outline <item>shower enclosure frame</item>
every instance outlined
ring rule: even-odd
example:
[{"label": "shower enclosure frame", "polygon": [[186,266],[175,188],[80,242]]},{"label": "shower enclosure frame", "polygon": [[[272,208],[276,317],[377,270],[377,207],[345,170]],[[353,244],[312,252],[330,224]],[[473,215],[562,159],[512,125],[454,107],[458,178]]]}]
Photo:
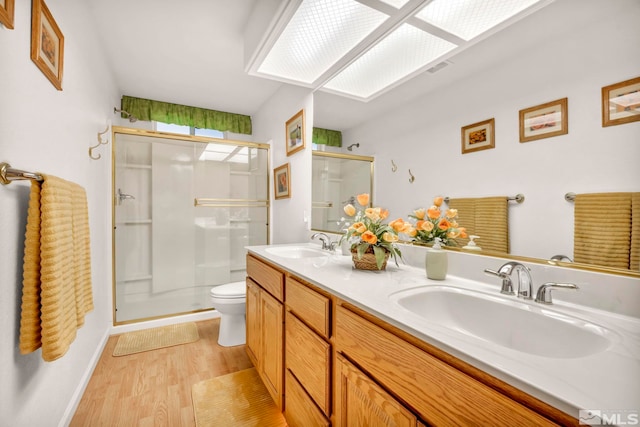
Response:
[{"label": "shower enclosure frame", "polygon": [[[266,244],[270,243],[271,185],[268,172],[271,170],[270,145],[265,143],[250,142],[237,140],[179,134],[132,128],[113,126],[111,134],[112,145],[111,152],[111,211],[112,222],[111,226],[112,236],[112,321],[114,326],[132,324],[147,321],[173,317],[183,315],[211,311],[215,308],[206,308],[148,317],[118,321],[116,316],[117,306],[116,246],[116,231],[117,225],[116,210],[118,194],[116,179],[116,134],[146,137],[207,144],[212,143],[233,145],[251,148],[265,149],[267,154],[266,165],[266,197],[265,201],[266,215]],[[205,204],[207,199],[202,199]],[[197,199],[194,203],[198,203]]]}]

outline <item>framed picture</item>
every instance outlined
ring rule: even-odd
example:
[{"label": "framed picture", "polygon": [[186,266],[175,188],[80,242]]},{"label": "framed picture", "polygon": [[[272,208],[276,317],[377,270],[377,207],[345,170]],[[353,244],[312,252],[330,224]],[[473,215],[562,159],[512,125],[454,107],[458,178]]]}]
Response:
[{"label": "framed picture", "polygon": [[304,110],[300,110],[299,112],[286,122],[286,150],[287,156],[289,156],[300,150],[304,149],[305,143]]},{"label": "framed picture", "polygon": [[636,121],[640,121],[640,77],[635,78],[608,86],[602,87],[602,123],[603,127],[617,125]]},{"label": "framed picture", "polygon": [[43,0],[33,0],[32,11],[31,50],[31,59],[58,90],[62,90],[62,82],[64,51],[64,37],[53,17]]},{"label": "framed picture", "polygon": [[291,198],[290,185],[290,168],[289,163],[287,163],[274,169],[274,181],[275,199]]},{"label": "framed picture", "polygon": [[568,133],[568,97],[525,109],[519,111],[519,138],[520,142],[524,142],[566,134]]},{"label": "framed picture", "polygon": [[495,147],[495,131],[494,133],[495,121],[493,117],[491,119],[473,124],[463,127],[461,131],[462,135],[462,154],[488,149],[491,149]]},{"label": "framed picture", "polygon": [[0,23],[9,29],[14,29],[14,0],[0,0]]}]

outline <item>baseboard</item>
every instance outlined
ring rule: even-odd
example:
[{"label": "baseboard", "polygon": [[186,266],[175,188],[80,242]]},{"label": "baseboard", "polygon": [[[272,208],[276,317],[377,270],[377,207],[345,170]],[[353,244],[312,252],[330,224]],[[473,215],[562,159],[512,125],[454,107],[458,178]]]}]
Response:
[{"label": "baseboard", "polygon": [[85,390],[90,380],[100,358],[105,347],[111,332],[110,328],[107,328],[104,333],[96,349],[85,372],[80,381],[58,425],[60,427],[64,427],[69,426],[74,415],[83,396]]},{"label": "baseboard", "polygon": [[111,335],[115,335],[123,333],[146,329],[182,323],[212,319],[220,317],[220,313],[216,310],[208,310],[205,311],[177,316],[158,319],[122,325],[113,326],[111,330]]}]

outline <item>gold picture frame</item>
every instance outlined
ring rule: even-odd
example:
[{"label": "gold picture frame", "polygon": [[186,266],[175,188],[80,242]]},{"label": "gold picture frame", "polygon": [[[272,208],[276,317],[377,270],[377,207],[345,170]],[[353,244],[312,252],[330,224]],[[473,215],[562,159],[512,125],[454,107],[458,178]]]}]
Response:
[{"label": "gold picture frame", "polygon": [[286,138],[285,136],[286,151],[287,157],[305,148],[305,132],[304,109],[297,113],[286,122]]},{"label": "gold picture frame", "polygon": [[33,0],[32,11],[31,46],[31,58],[41,71],[51,82],[57,90],[62,90],[62,82],[64,55],[64,37],[53,17],[43,0]]},{"label": "gold picture frame", "polygon": [[290,164],[286,163],[274,169],[274,193],[275,199],[282,199],[291,197],[290,184]]},{"label": "gold picture frame", "polygon": [[14,29],[14,0],[0,0],[0,23],[6,27],[4,28],[10,29]]},{"label": "gold picture frame", "polygon": [[553,101],[528,108],[519,111],[519,139],[520,143],[566,134],[568,133],[568,98],[564,98]]},{"label": "gold picture frame", "polygon": [[636,121],[640,121],[640,77],[635,78],[604,87],[602,89],[602,127],[618,125]]},{"label": "gold picture frame", "polygon": [[462,141],[462,154],[483,150],[495,148],[495,119],[493,118],[462,127],[461,131]]}]

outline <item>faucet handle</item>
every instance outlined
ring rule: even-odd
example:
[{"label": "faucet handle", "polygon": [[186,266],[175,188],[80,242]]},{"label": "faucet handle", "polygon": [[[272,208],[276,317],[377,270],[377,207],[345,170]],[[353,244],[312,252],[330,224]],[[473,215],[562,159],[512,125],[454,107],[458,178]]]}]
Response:
[{"label": "faucet handle", "polygon": [[498,277],[502,279],[502,287],[500,292],[503,294],[514,295],[513,287],[511,279],[509,275],[510,271],[503,271],[503,267],[498,271],[489,269],[485,269],[484,272],[491,275]]},{"label": "faucet handle", "polygon": [[577,285],[569,283],[559,283],[549,282],[540,286],[537,291],[535,302],[546,304],[552,304],[551,290],[556,289],[580,289]]}]

